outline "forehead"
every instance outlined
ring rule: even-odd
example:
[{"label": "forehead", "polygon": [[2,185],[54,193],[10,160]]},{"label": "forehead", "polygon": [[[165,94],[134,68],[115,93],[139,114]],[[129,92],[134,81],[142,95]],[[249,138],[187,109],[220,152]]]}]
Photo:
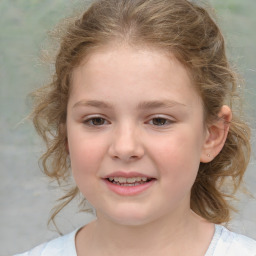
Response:
[{"label": "forehead", "polygon": [[168,93],[170,97],[172,93],[177,98],[186,98],[186,96],[198,98],[188,71],[175,57],[172,53],[167,53],[160,49],[145,47],[133,47],[125,45],[108,45],[107,47],[103,47],[91,52],[73,72],[72,81],[72,90],[74,94],[78,90],[86,91],[87,95],[97,91],[102,94],[116,96],[123,93],[132,94],[135,96],[154,98],[164,96]]}]

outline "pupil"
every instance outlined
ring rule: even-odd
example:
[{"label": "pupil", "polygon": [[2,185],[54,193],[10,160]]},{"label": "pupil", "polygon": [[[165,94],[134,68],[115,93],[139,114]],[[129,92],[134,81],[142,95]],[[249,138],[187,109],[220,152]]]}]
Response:
[{"label": "pupil", "polygon": [[104,119],[102,118],[93,118],[92,123],[95,125],[103,125],[104,123]]},{"label": "pupil", "polygon": [[153,120],[153,124],[156,125],[164,125],[166,123],[166,119],[162,118],[154,118]]}]

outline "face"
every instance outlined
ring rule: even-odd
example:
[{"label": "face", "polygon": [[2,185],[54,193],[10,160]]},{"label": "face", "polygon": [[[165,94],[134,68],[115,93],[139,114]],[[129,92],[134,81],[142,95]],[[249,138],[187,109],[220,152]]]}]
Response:
[{"label": "face", "polygon": [[164,216],[171,216],[176,213],[183,214],[189,211],[190,201],[190,191],[197,174],[205,138],[205,134],[203,122],[203,112],[201,100],[194,89],[186,69],[172,56],[155,49],[138,49],[122,46],[110,46],[92,54],[73,72],[72,88],[68,104],[67,125],[68,144],[73,175],[78,187],[87,200],[95,207],[98,217],[107,219],[116,223],[128,225],[139,225],[154,221]]}]

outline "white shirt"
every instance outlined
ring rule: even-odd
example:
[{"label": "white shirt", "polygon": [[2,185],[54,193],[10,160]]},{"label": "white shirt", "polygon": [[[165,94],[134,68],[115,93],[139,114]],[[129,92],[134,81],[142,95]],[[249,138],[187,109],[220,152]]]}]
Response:
[{"label": "white shirt", "polygon": [[[252,239],[247,237],[230,231],[224,227],[220,225],[215,225],[215,232],[213,238],[205,255],[206,256],[256,256],[256,241]],[[40,245],[29,251],[22,254],[18,254],[13,256],[77,256],[76,252],[75,243],[75,236],[78,230],[78,229],[68,234],[55,239]]]}]

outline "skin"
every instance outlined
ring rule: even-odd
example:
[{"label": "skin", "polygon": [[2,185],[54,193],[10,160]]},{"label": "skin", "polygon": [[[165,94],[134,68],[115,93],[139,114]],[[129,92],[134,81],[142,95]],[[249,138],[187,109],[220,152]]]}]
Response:
[{"label": "skin", "polygon": [[[121,250],[123,255],[145,254],[150,255],[204,255],[212,238],[214,231],[214,225],[197,216],[190,208],[190,191],[195,180],[200,162],[210,162],[220,151],[226,139],[228,127],[223,121],[218,121],[205,129],[203,121],[203,111],[201,99],[194,89],[187,71],[173,55],[168,55],[157,49],[141,48],[134,48],[124,45],[111,45],[91,54],[73,73],[72,87],[67,110],[67,130],[68,146],[74,178],[81,192],[97,211],[97,220],[87,225],[79,231],[76,237],[76,246],[78,255],[119,255]],[[104,178],[117,170],[127,173],[134,172],[154,178],[152,185],[144,191],[135,195],[119,195],[108,188]],[[231,120],[231,111],[224,105],[218,115],[227,122]]]}]

